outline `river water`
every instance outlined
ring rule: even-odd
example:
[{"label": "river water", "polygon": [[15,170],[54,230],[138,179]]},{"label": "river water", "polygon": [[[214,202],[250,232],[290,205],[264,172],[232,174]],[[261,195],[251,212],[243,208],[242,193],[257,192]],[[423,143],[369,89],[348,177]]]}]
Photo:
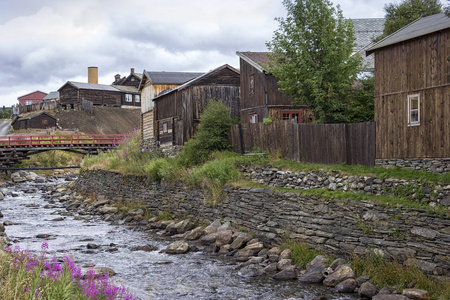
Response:
[{"label": "river water", "polygon": [[[150,244],[161,250],[166,248],[173,240],[153,232],[134,231],[124,226],[114,226],[96,216],[86,216],[68,215],[62,203],[49,203],[45,190],[45,185],[61,183],[63,181],[55,181],[51,183],[39,184],[27,182],[8,187],[9,191],[13,191],[18,195],[6,195],[4,200],[0,202],[0,211],[4,214],[3,222],[9,220],[14,224],[6,227],[6,233],[12,241],[22,249],[27,249],[39,256],[42,242],[47,242],[49,246],[47,257],[60,257],[68,255],[80,266],[92,265],[111,268],[118,274],[111,278],[119,285],[123,285],[130,289],[138,299],[294,299],[311,299],[317,296],[325,295],[329,299],[357,299],[353,296],[336,294],[331,290],[318,285],[303,285],[297,281],[279,282],[266,277],[256,278],[244,278],[239,276],[236,262],[221,255],[206,254],[201,251],[180,255],[170,255],[156,251],[149,252],[139,251],[131,251],[130,248]],[[87,249],[87,243],[100,245],[99,249]],[[40,235],[46,235],[51,237],[44,240]]]}]

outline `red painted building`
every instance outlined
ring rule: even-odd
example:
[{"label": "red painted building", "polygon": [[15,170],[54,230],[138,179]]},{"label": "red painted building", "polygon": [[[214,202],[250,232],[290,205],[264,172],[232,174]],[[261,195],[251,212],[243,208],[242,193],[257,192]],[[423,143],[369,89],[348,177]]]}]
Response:
[{"label": "red painted building", "polygon": [[47,96],[47,93],[45,93],[40,91],[37,91],[30,93],[20,97],[18,97],[19,105],[20,106],[30,105],[33,104],[43,102],[43,98]]}]

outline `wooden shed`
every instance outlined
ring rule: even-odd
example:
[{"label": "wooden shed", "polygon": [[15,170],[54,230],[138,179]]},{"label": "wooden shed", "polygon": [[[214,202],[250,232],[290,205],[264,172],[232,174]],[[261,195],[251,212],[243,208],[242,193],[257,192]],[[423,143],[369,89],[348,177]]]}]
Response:
[{"label": "wooden shed", "polygon": [[205,73],[193,72],[171,72],[149,71],[144,70],[141,82],[138,89],[141,96],[141,123],[142,137],[144,141],[156,138],[155,127],[156,129],[154,105],[153,99],[164,91],[173,89]]},{"label": "wooden shed", "polygon": [[375,53],[375,110],[376,132],[376,157],[380,159],[444,158],[450,158],[450,64],[448,60],[450,53],[450,19],[443,13],[422,18],[408,25],[377,43],[367,50],[367,55]]},{"label": "wooden shed", "polygon": [[182,145],[194,135],[199,121],[199,117],[208,101],[212,99],[221,101],[230,109],[232,118],[239,118],[240,114],[240,75],[239,71],[228,65],[223,65],[180,86],[154,98],[157,135],[157,139],[161,145]]},{"label": "wooden shed", "polygon": [[86,100],[91,101],[94,105],[117,106],[121,106],[122,102],[122,92],[113,86],[100,84],[88,83],[82,83],[69,81],[61,87],[58,91],[60,95],[60,104],[64,106],[73,106],[80,103],[82,98]]},{"label": "wooden shed", "polygon": [[45,112],[34,112],[24,115],[20,115],[15,117],[11,124],[14,130],[39,129],[54,128],[57,126],[57,119],[53,116]]},{"label": "wooden shed", "polygon": [[240,101],[241,111],[241,123],[253,123],[262,122],[264,118],[269,118],[274,121],[277,120],[295,120],[299,123],[308,123],[313,121],[310,109],[305,105],[293,106],[291,97],[279,91],[278,80],[279,79],[267,72],[264,68],[268,65],[269,59],[266,52],[238,52],[236,53],[240,58],[240,83],[241,97]]}]

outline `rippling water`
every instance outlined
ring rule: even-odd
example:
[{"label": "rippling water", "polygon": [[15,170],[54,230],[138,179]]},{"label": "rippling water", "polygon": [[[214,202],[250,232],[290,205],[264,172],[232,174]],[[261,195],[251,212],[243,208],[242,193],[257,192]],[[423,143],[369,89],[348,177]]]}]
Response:
[{"label": "rippling water", "polygon": [[[14,243],[23,249],[27,249],[36,254],[40,253],[41,244],[46,241],[49,245],[48,257],[69,255],[80,266],[93,263],[98,267],[110,267],[118,274],[111,279],[126,286],[140,299],[294,299],[308,299],[324,294],[330,299],[357,299],[352,296],[336,294],[331,290],[318,285],[302,285],[298,281],[276,282],[269,278],[242,278],[237,274],[235,262],[220,255],[208,254],[201,252],[194,252],[183,255],[170,255],[158,252],[130,251],[130,247],[151,244],[161,250],[171,243],[171,239],[152,232],[133,231],[124,226],[113,226],[95,216],[83,216],[85,220],[75,220],[76,214],[72,216],[63,216],[63,221],[53,221],[67,212],[61,203],[49,204],[45,199],[45,193],[41,190],[46,184],[23,183],[7,188],[18,193],[18,198],[7,194],[4,200],[0,202],[0,209],[4,215],[3,221],[10,220],[14,224],[6,227],[6,233]],[[86,248],[88,243],[100,245],[99,249],[91,250]],[[45,240],[36,236],[44,234],[49,235],[56,239]],[[38,188],[34,193],[26,192],[33,188]]]}]

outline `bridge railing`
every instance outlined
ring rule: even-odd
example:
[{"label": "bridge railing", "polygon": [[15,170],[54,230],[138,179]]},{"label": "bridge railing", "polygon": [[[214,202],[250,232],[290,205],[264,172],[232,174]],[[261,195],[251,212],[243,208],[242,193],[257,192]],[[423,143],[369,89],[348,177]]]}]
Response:
[{"label": "bridge railing", "polygon": [[43,146],[57,146],[80,145],[93,145],[91,146],[100,145],[116,145],[125,138],[128,136],[125,134],[116,134],[112,135],[50,135],[28,136],[0,136],[0,147],[11,147],[32,146],[36,147]]}]

